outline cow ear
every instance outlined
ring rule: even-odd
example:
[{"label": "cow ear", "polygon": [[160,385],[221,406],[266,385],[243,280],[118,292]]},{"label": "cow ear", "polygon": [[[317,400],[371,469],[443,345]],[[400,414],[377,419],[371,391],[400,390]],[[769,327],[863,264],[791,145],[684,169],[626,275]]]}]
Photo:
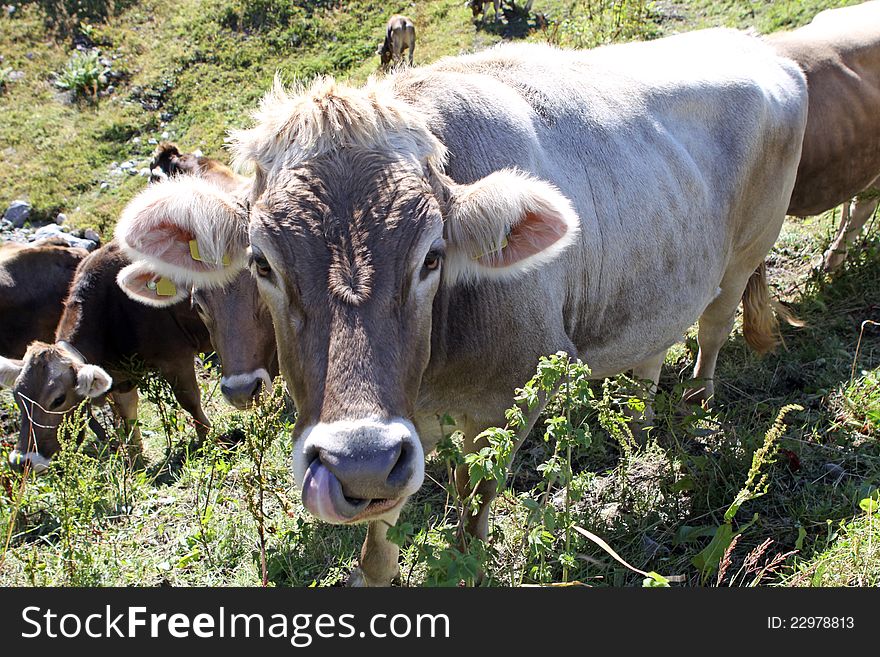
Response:
[{"label": "cow ear", "polygon": [[153,270],[143,263],[134,263],[123,268],[117,276],[116,282],[129,298],[140,303],[155,307],[162,308],[170,306],[185,300],[189,295],[189,288],[177,284],[167,277],[156,274]]},{"label": "cow ear", "polygon": [[447,241],[450,246],[445,267],[447,279],[452,281],[485,278],[509,278],[553,260],[578,237],[580,221],[569,200],[553,185],[515,170],[506,169],[493,173],[470,185],[449,184],[445,228]]},{"label": "cow ear", "polygon": [[79,395],[86,398],[97,398],[109,391],[112,385],[112,379],[108,373],[100,367],[89,364],[83,364],[78,366],[76,370],[77,380],[76,390]]},{"label": "cow ear", "polygon": [[0,388],[9,388],[13,387],[15,381],[18,377],[23,367],[23,361],[8,359],[0,356]]},{"label": "cow ear", "polygon": [[124,252],[135,262],[141,261],[158,275],[166,277],[187,288],[192,286],[217,287],[228,283],[246,264],[247,232],[247,214],[234,197],[209,182],[194,176],[183,176],[152,185],[132,200],[125,209],[115,231],[116,238]]}]

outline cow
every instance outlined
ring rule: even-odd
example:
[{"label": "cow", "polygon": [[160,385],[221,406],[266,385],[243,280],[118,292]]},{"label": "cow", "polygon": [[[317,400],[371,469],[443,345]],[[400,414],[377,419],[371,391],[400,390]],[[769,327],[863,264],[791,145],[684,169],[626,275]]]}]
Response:
[{"label": "cow", "polygon": [[[576,52],[537,44],[508,44],[414,69],[403,69],[354,89],[327,77],[288,91],[278,81],[254,114],[255,126],[231,133],[236,163],[253,167],[255,179],[247,205],[196,179],[169,181],[147,190],[129,202],[116,228],[117,239],[132,258],[177,281],[221,286],[248,267],[274,320],[281,370],[299,413],[293,432],[292,470],[305,507],[323,521],[342,524],[370,523],[353,584],[388,585],[398,572],[398,549],[385,534],[424,479],[424,457],[442,436],[441,418],[451,417],[463,434],[466,453],[481,449],[484,428],[503,425],[514,390],[532,375],[540,356],[561,351],[583,358],[598,379],[629,370],[656,385],[666,351],[699,319],[693,395],[712,398],[716,361],[743,300],[745,341],[758,350],[769,350],[780,340],[762,263],[781,229],[795,177],[807,115],[807,85],[801,69],[750,34],[715,28],[651,41]],[[482,481],[472,491],[465,466],[454,477],[462,498],[474,493],[480,504],[461,519],[466,531],[485,539],[496,481]],[[207,261],[193,262],[187,244],[195,240]],[[523,440],[537,418],[534,412],[516,439]]]},{"label": "cow", "polygon": [[[130,434],[130,457],[139,461],[142,437],[136,423],[138,400],[137,382],[130,380],[130,363],[136,358],[168,380],[178,403],[195,419],[197,435],[204,439],[211,424],[200,405],[200,392],[194,368],[194,356],[200,352],[211,352],[208,331],[188,302],[178,303],[166,309],[152,308],[129,299],[116,284],[118,273],[130,263],[116,243],[112,242],[84,257],[77,270],[52,343],[34,342],[28,348],[22,361],[0,358],[0,387],[10,387],[22,415],[19,440],[9,459],[11,466],[22,468],[28,464],[36,473],[47,469],[51,459],[61,448],[57,433],[59,424],[85,400],[100,401],[108,395]],[[95,422],[91,427],[101,434]]]},{"label": "cow", "polygon": [[880,18],[880,2],[870,2],[859,5],[820,12],[808,25],[792,31],[766,35],[766,40],[780,54],[797,62],[806,75],[809,91],[809,112],[802,153],[788,214],[795,216],[817,215],[841,204],[847,205],[837,237],[824,256],[825,270],[832,270],[841,264],[845,256],[847,243],[855,237],[876,206],[870,199],[858,203],[848,220],[850,200],[875,185],[880,171]]},{"label": "cow", "polygon": [[249,183],[249,179],[238,175],[220,161],[194,153],[182,153],[178,145],[172,142],[160,142],[154,152],[149,167],[151,184],[179,175],[196,175],[228,189],[238,187],[245,188]]},{"label": "cow", "polygon": [[[489,4],[490,0],[468,0],[467,5],[472,11],[473,17],[475,19],[482,14],[482,22],[485,22],[486,18],[485,5]],[[501,0],[491,0],[494,8],[494,19],[496,23],[500,20],[500,10]]]},{"label": "cow", "polygon": [[[256,282],[247,272],[243,272],[229,285],[223,288],[181,287],[160,284],[161,277],[141,263],[132,263],[121,270],[117,279],[118,284],[131,299],[156,307],[169,307],[188,298],[208,329],[212,345],[221,362],[221,391],[225,399],[236,408],[243,410],[250,408],[264,390],[271,391],[273,379],[279,374],[274,331],[268,309],[258,294]],[[179,175],[197,176],[231,194],[242,194],[249,182],[218,161],[192,154],[182,155],[176,144],[164,143],[158,147],[153,159],[154,169],[159,169],[165,177],[157,176],[159,181]],[[179,166],[182,161],[193,165]]]},{"label": "cow", "polygon": [[0,322],[0,356],[11,358],[22,358],[29,343],[35,340],[51,341],[63,308],[63,303],[77,266],[89,253],[84,249],[71,247],[59,239],[52,238],[29,244],[9,242],[0,245]]},{"label": "cow", "polygon": [[396,64],[402,61],[404,50],[408,50],[408,62],[411,67],[413,63],[415,41],[415,25],[411,19],[402,15],[393,15],[386,24],[386,34],[383,42],[379,47],[376,54],[380,57],[380,67],[386,69],[391,65],[392,61]]}]

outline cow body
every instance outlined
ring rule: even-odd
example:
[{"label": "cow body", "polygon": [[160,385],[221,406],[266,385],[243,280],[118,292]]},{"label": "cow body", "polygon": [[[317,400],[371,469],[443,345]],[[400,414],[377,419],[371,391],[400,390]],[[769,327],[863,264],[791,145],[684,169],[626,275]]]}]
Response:
[{"label": "cow body", "polygon": [[[811,23],[794,31],[768,35],[766,39],[777,52],[794,60],[806,74],[809,92],[809,109],[801,159],[788,213],[797,216],[817,215],[850,200],[873,185],[880,172],[880,2],[870,2],[859,5],[824,11],[817,15]],[[857,234],[877,205],[869,199],[849,213],[849,207],[845,210],[838,236],[825,256],[826,268],[833,269],[843,261],[847,245]]]},{"label": "cow body", "polygon": [[[56,330],[54,344],[34,343],[28,349],[23,362],[13,369],[11,360],[0,364],[5,372],[2,383],[11,386],[17,403],[22,410],[21,434],[17,446],[9,458],[16,466],[27,460],[38,469],[46,467],[52,455],[60,449],[56,434],[60,416],[74,408],[85,398],[101,398],[109,392],[123,419],[130,424],[136,420],[138,396],[134,381],[128,379],[128,366],[135,360],[158,372],[169,382],[179,403],[196,420],[198,433],[204,437],[210,424],[200,405],[200,395],[194,369],[194,355],[211,350],[207,329],[187,301],[165,309],[152,308],[130,300],[115,283],[119,272],[129,261],[114,242],[86,256],[78,268]],[[140,451],[140,434],[135,426],[132,433],[132,450]]]},{"label": "cow body", "polygon": [[47,341],[52,339],[63,308],[63,303],[78,263],[89,254],[85,249],[70,247],[60,241],[49,240],[29,245],[8,242],[0,246],[0,338],[0,357],[21,358],[30,342],[37,340]]},{"label": "cow body", "polygon": [[387,68],[392,62],[396,64],[402,61],[404,49],[408,51],[408,64],[413,65],[415,41],[415,26],[412,20],[405,16],[399,15],[393,15],[387,23],[385,39],[377,51],[382,68]]},{"label": "cow body", "polygon": [[[292,468],[308,509],[329,522],[371,522],[361,561],[363,583],[387,584],[396,570],[396,549],[385,540],[385,530],[423,477],[421,460],[440,436],[439,417],[450,414],[465,434],[465,450],[479,449],[478,432],[503,423],[514,389],[530,377],[540,356],[561,350],[584,358],[598,378],[630,369],[656,382],[665,351],[699,318],[700,352],[694,374],[710,397],[717,353],[728,336],[740,299],[767,283],[753,276],[779,233],[793,184],[806,120],[806,85],[801,71],[755,38],[725,29],[576,53],[538,45],[508,45],[397,74],[354,90],[325,79],[291,94],[277,87],[263,102],[254,128],[234,135],[238,157],[257,169],[248,215],[203,185],[167,185],[133,201],[116,230],[127,251],[169,276],[221,285],[247,262],[273,315],[282,371],[299,411]],[[227,255],[228,268],[192,267],[177,234],[196,234],[215,261]],[[483,508],[466,520],[470,530],[485,537],[494,481],[478,487]],[[755,303],[747,303],[745,326],[755,325]],[[465,471],[455,481],[468,492]],[[190,206],[174,201],[189,193]]]}]

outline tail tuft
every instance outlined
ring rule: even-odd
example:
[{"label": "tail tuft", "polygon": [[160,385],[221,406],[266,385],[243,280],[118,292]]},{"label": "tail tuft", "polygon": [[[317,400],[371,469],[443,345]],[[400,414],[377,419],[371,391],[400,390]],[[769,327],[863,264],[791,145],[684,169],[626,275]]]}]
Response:
[{"label": "tail tuft", "polygon": [[775,349],[782,340],[777,316],[793,326],[800,327],[806,326],[804,322],[796,317],[789,309],[779,302],[771,299],[766,274],[766,266],[763,262],[751,276],[742,297],[743,313],[743,335],[748,345],[758,353],[763,354]]}]

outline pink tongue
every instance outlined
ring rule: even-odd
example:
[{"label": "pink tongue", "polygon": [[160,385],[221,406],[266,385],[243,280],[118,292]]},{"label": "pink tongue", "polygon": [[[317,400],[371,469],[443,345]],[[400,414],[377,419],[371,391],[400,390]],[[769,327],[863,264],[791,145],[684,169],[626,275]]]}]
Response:
[{"label": "pink tongue", "polygon": [[337,513],[333,500],[334,496],[338,499],[342,497],[341,485],[333,474],[317,460],[314,460],[308,469],[304,478],[302,490],[302,500],[304,505],[311,513],[325,522],[338,524],[345,523],[347,519]]}]

